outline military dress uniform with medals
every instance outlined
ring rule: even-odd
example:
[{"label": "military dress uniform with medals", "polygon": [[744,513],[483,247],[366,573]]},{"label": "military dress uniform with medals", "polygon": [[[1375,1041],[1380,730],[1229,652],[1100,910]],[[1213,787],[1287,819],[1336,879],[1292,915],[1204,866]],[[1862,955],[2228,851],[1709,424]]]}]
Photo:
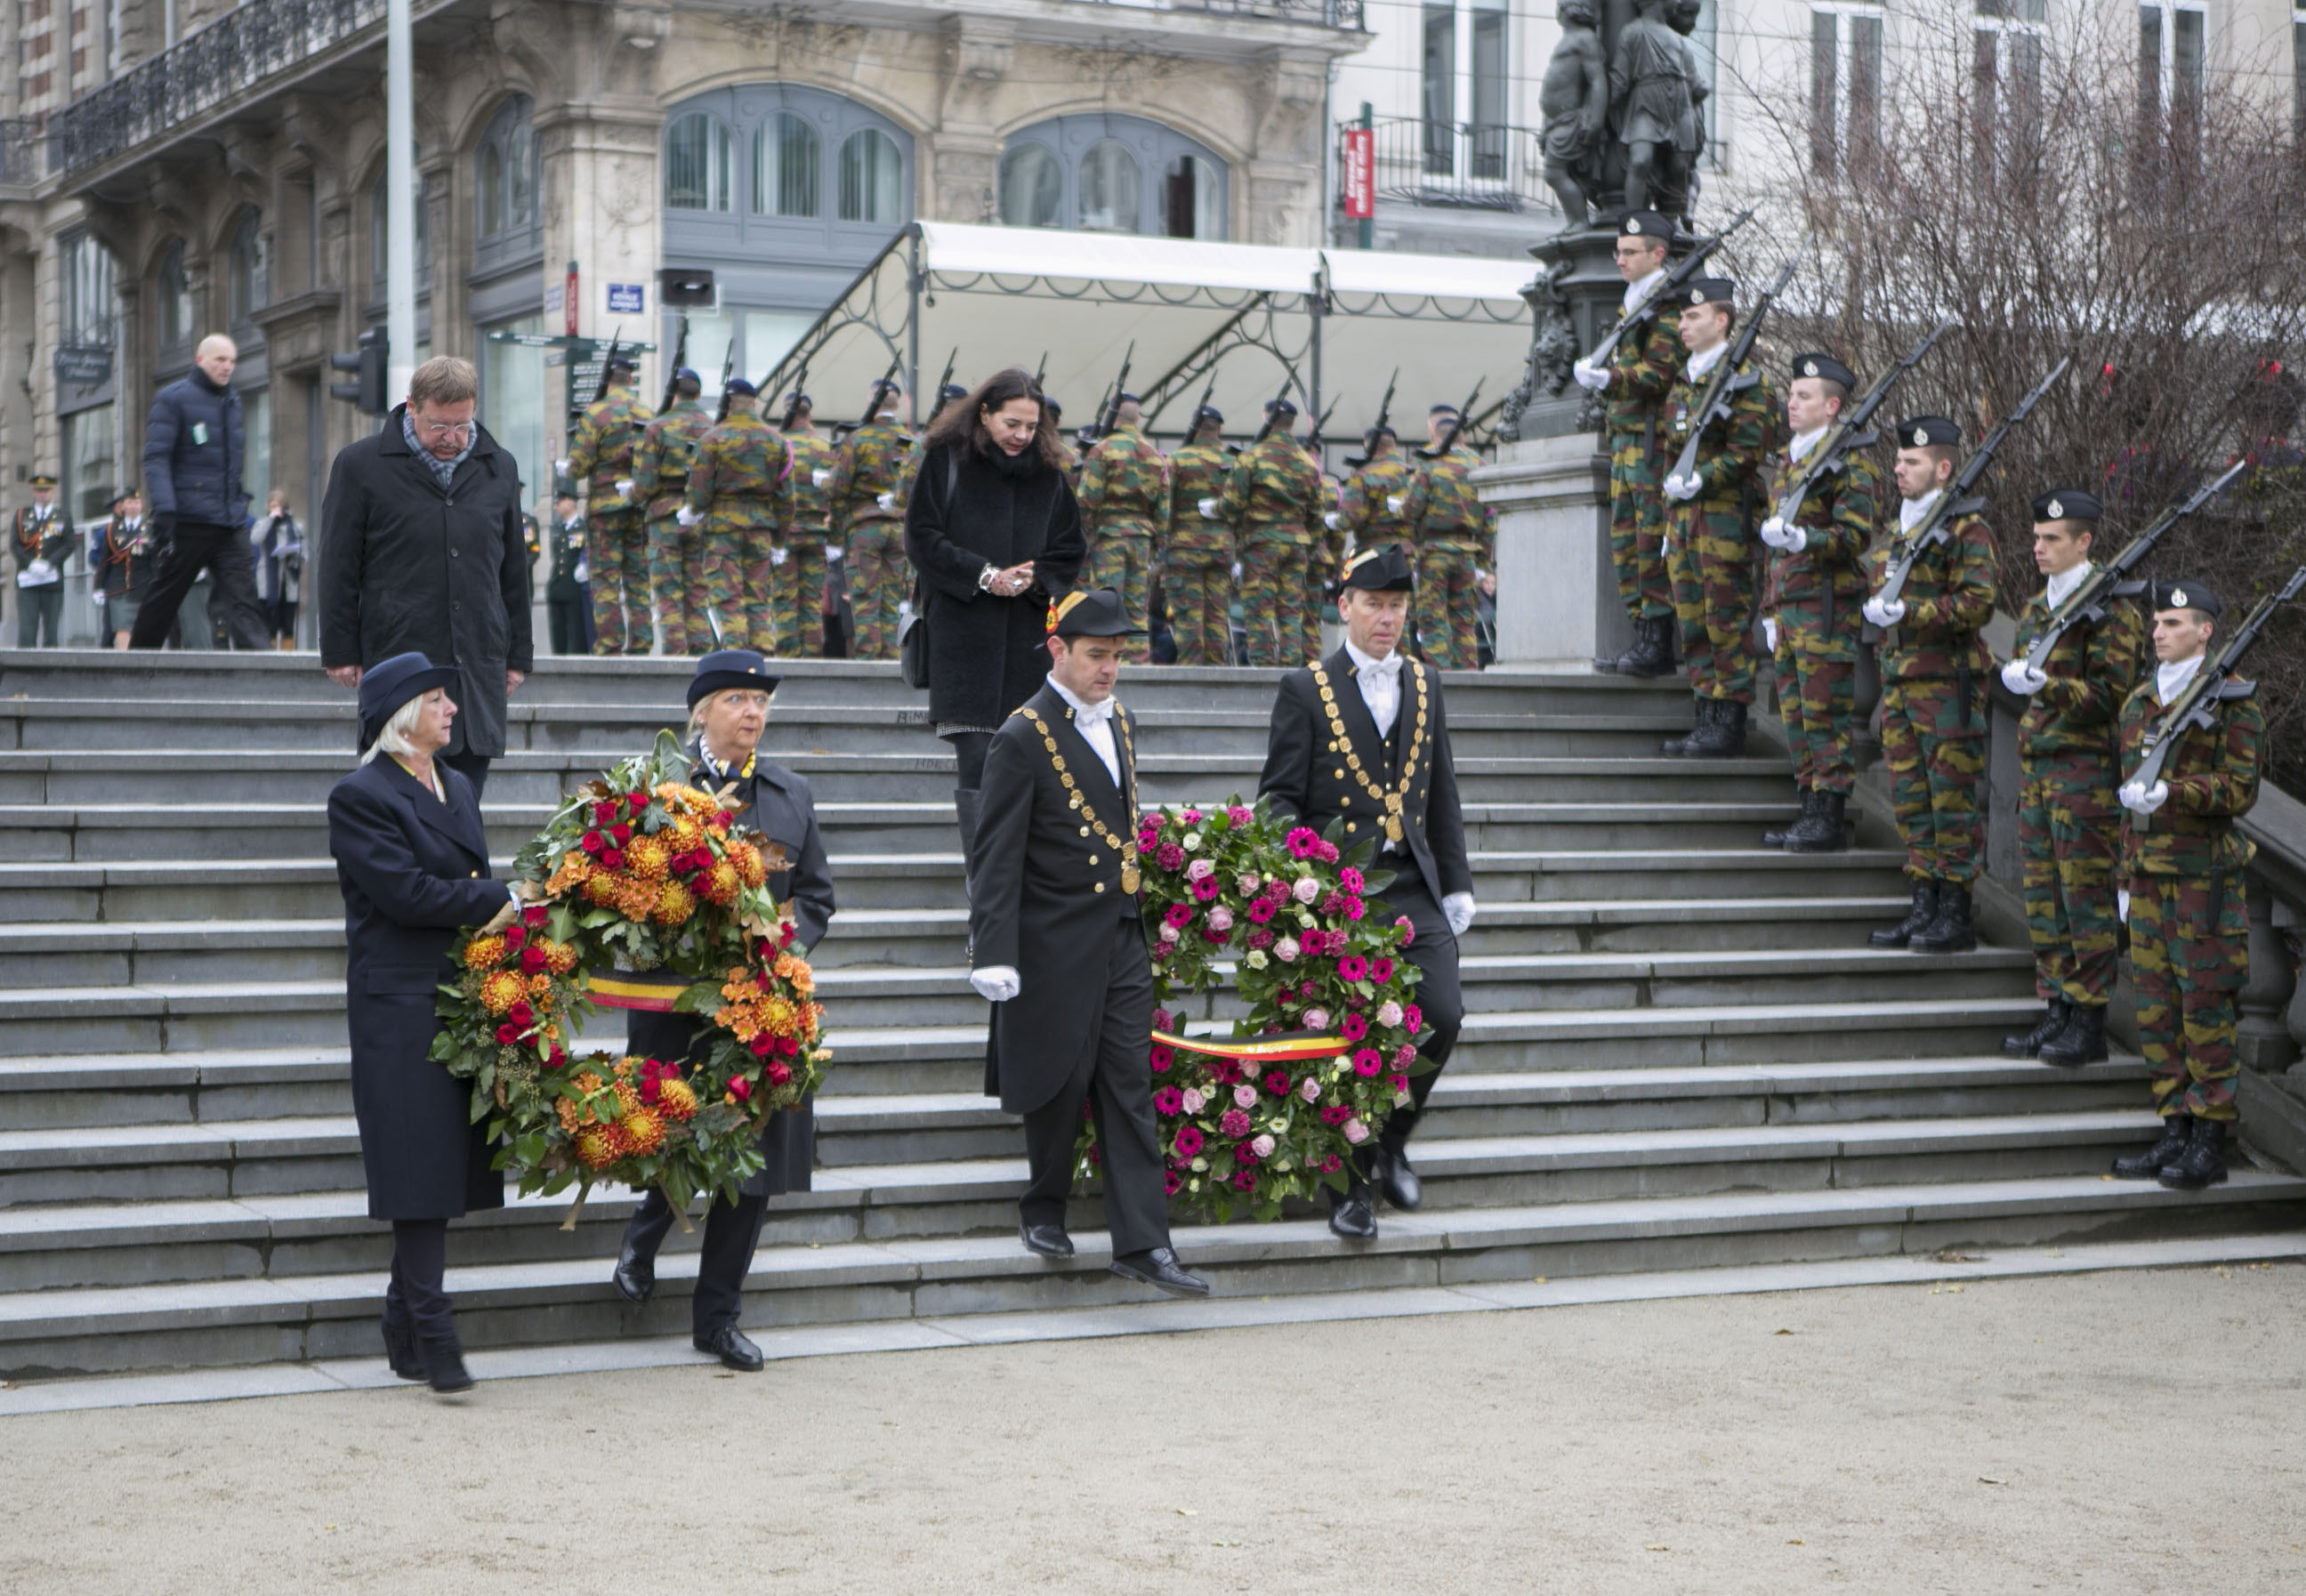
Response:
[{"label": "military dress uniform with medals", "polygon": [[[1382,661],[1362,655],[1350,641],[1317,665],[1288,672],[1279,683],[1259,792],[1277,811],[1320,831],[1335,817],[1345,820],[1343,846],[1379,838],[1379,861],[1397,875],[1380,898],[1414,927],[1406,956],[1421,971],[1415,996],[1432,1034],[1420,1051],[1435,1068],[1411,1080],[1413,1104],[1390,1116],[1350,1192],[1333,1200],[1332,1229],[1358,1237],[1374,1233],[1368,1184],[1373,1174],[1396,1208],[1414,1208],[1420,1200],[1418,1182],[1403,1150],[1420,1113],[1455,1045],[1464,1018],[1456,931],[1473,915],[1472,879],[1439,674],[1396,649]],[[1356,554],[1340,585],[1379,592],[1413,590],[1407,558],[1396,545]]]},{"label": "military dress uniform with medals", "polygon": [[[18,647],[59,646],[64,591],[62,567],[73,546],[75,533],[70,518],[52,499],[49,502],[19,508],[13,518],[10,549],[13,558],[18,604]],[[56,478],[44,474],[31,478],[30,487],[54,494]]]}]

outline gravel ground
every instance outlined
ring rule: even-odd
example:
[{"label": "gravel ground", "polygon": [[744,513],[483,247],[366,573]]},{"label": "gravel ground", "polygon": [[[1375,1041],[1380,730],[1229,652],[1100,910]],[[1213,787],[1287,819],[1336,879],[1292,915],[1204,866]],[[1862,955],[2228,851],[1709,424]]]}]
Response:
[{"label": "gravel ground", "polygon": [[28,1592],[349,1592],[645,1596],[654,1592],[1093,1592],[1732,1593],[2080,1592],[2224,1596],[2306,1591],[2306,1267],[2243,1266],[1649,1302],[817,1359],[739,1378],[704,1367],[495,1382],[454,1403],[409,1389],[34,1416],[0,1421],[11,1504],[0,1590]]}]

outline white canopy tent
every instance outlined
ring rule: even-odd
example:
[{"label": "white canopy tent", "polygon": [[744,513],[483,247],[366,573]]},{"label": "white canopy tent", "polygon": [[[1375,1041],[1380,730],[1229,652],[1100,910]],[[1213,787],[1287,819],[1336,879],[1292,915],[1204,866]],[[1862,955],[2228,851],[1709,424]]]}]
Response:
[{"label": "white canopy tent", "polygon": [[1529,309],[1520,295],[1534,268],[1497,260],[1285,248],[920,221],[902,231],[762,381],[763,392],[781,395],[805,377],[822,422],[845,422],[863,410],[875,380],[894,363],[916,396],[935,386],[950,358],[953,380],[970,386],[1003,366],[1045,367],[1044,388],[1062,403],[1068,429],[1088,424],[1129,357],[1129,388],[1144,397],[1150,431],[1180,435],[1204,390],[1226,415],[1228,434],[1254,433],[1265,402],[1284,387],[1310,415],[1335,404],[1328,434],[1341,448],[1356,445],[1397,367],[1393,424],[1413,442],[1431,403],[1461,401],[1479,380],[1486,412],[1518,381],[1529,344]]}]

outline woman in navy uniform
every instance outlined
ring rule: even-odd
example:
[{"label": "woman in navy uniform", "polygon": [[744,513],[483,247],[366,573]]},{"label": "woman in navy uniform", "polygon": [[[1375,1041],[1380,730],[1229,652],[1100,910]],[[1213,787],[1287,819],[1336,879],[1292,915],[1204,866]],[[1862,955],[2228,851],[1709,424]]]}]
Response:
[{"label": "woman in navy uniform", "polygon": [[436,1033],[435,989],[456,977],[449,951],[460,927],[508,925],[521,903],[517,891],[491,878],[486,839],[472,784],[436,757],[448,744],[457,708],[447,693],[460,673],[412,652],[384,660],[365,672],[359,687],[361,765],[334,785],[328,806],[331,849],[346,907],[352,1085],[372,1217],[392,1222],[395,1251],[381,1325],[394,1373],[448,1393],[470,1387],[443,1280],[448,1220],[504,1204],[503,1182],[483,1127],[471,1120],[469,1088],[428,1057]]},{"label": "woman in navy uniform", "polygon": [[[807,780],[757,756],[757,747],[778,681],[758,652],[731,649],[705,654],[687,692],[697,752],[690,780],[710,792],[732,789],[736,825],[758,830],[787,864],[768,876],[768,888],[781,905],[788,903],[804,955],[821,940],[836,909],[832,879]],[[799,1108],[773,1115],[760,1141],[765,1167],[743,1184],[734,1206],[716,1197],[708,1209],[693,1302],[693,1344],[734,1370],[755,1372],[764,1366],[762,1352],[738,1327],[743,1286],[770,1196],[809,1189],[814,1151],[814,1110],[807,1099]],[[645,1195],[628,1228],[611,1283],[631,1302],[646,1302],[654,1287],[654,1257],[676,1217],[661,1191]],[[705,1023],[699,1015],[635,1011],[628,1024],[628,1050],[636,1056],[680,1061],[698,1049]]]}]

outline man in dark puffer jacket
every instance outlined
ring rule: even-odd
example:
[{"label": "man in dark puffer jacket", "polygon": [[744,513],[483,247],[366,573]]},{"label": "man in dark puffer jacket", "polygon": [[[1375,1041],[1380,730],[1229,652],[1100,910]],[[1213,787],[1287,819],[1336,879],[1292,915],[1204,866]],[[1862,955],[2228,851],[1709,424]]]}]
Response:
[{"label": "man in dark puffer jacket", "polygon": [[132,648],[161,647],[182,602],[204,568],[214,572],[212,605],[220,604],[236,648],[269,649],[269,630],[258,606],[243,474],[245,448],[243,405],[229,386],[238,353],[229,337],[210,334],[197,347],[194,371],[161,390],[151,405],[142,456],[153,527],[166,546],[158,578],[141,607],[131,641]]}]

